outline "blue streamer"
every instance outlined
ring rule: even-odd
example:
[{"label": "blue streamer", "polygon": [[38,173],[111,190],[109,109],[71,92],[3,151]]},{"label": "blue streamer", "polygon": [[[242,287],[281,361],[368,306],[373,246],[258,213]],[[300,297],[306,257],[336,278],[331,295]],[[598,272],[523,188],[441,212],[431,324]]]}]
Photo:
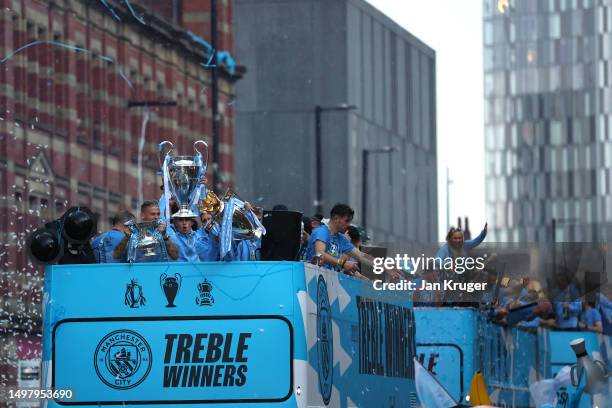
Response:
[{"label": "blue streamer", "polygon": [[109,9],[113,16],[113,17],[119,21],[121,21],[120,17],[116,14],[115,10],[108,4],[106,0],[100,0],[102,3],[104,5]]},{"label": "blue streamer", "polygon": [[135,11],[129,0],[124,0],[127,6],[134,18],[135,18],[142,24],[146,25],[146,23],[142,17],[143,16],[138,16]]},{"label": "blue streamer", "polygon": [[228,51],[221,51],[217,53],[217,63],[221,65],[224,60],[226,64],[228,69],[228,70],[231,75],[235,75],[236,69],[236,65],[234,60],[231,55]]},{"label": "blue streamer", "polygon": [[[38,40],[24,45],[9,53],[4,58],[0,59],[0,64],[4,63],[22,51],[33,46],[44,44],[52,45],[71,50],[78,52],[88,53],[95,57],[111,63],[116,64],[116,62],[111,58],[107,56],[93,54],[90,50],[83,48],[59,42],[55,41],[40,41]],[[116,68],[119,74],[127,83],[130,88],[134,88],[132,84],[122,70],[118,65]]]}]

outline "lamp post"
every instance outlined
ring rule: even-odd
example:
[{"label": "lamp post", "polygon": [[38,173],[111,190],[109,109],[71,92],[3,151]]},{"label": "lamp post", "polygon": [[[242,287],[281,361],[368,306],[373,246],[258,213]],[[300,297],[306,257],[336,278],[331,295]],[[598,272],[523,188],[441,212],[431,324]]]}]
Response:
[{"label": "lamp post", "polygon": [[383,146],[382,148],[372,149],[363,149],[362,154],[362,213],[363,211],[362,220],[362,227],[367,231],[367,186],[368,164],[368,160],[369,154],[390,153],[395,152],[399,150],[396,146]]},{"label": "lamp post", "polygon": [[316,201],[315,203],[316,213],[323,213],[322,200],[322,145],[321,114],[325,111],[345,111],[357,109],[356,105],[349,105],[344,103],[336,106],[325,107],[318,105],[315,106],[315,145],[316,167]]},{"label": "lamp post", "polygon": [[574,218],[560,219],[556,218],[552,218],[552,253],[553,273],[556,277],[557,269],[556,249],[557,237],[556,231],[557,227],[557,224],[566,225],[571,225],[575,224],[577,220]]}]

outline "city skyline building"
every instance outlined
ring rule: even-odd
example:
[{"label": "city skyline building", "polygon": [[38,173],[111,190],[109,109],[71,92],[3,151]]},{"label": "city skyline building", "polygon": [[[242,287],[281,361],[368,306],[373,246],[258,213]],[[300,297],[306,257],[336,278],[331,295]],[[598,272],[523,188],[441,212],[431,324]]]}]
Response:
[{"label": "city skyline building", "polygon": [[490,228],[489,241],[592,241],[605,240],[611,236],[612,204],[610,170],[612,166],[612,143],[610,139],[612,68],[611,60],[612,54],[612,4],[608,2],[566,0],[530,1],[485,0],[483,10],[485,133],[486,212]]},{"label": "city skyline building", "polygon": [[[348,0],[324,2],[305,0],[234,0],[234,21],[236,56],[248,69],[247,75],[236,86],[236,187],[241,196],[255,198],[254,203],[269,208],[280,203],[309,216],[321,209],[326,217],[335,202],[348,202],[355,210],[355,224],[364,221],[363,201],[367,204],[367,229],[376,241],[414,241],[437,242],[437,172],[435,51],[369,4],[360,0]],[[321,156],[317,155],[316,109],[319,105]],[[363,157],[368,161],[365,183],[363,176]],[[361,197],[364,184],[368,187],[365,200]],[[317,158],[323,168],[318,173]]]}]

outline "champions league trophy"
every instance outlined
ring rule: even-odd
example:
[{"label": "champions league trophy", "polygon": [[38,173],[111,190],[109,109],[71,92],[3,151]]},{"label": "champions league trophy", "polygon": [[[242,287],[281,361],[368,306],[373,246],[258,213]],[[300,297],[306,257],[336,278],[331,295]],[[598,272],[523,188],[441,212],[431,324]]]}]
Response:
[{"label": "champions league trophy", "polygon": [[[193,145],[197,155],[191,156],[172,156],[171,153],[174,147],[172,143],[168,141],[162,142],[159,146],[160,161],[162,162],[162,173],[164,180],[164,193],[169,201],[170,195],[174,196],[180,208],[178,212],[171,216],[174,218],[189,218],[198,216],[191,209],[194,204],[198,201],[200,188],[200,179],[206,172],[208,157],[208,145],[203,140],[197,140]],[[205,152],[204,157],[198,148],[200,144],[204,146]],[[169,149],[164,155],[164,147],[169,145]],[[164,157],[162,161],[162,154]]]},{"label": "champions league trophy", "polygon": [[168,276],[164,272],[160,277],[160,285],[165,296],[168,302],[167,307],[177,307],[173,303],[181,286],[182,280],[181,274],[177,273],[173,276]]}]

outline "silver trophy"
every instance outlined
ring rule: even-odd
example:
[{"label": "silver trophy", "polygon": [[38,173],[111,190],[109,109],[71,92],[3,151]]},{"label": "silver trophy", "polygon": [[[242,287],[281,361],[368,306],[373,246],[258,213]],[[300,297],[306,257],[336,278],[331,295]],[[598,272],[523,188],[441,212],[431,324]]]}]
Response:
[{"label": "silver trophy", "polygon": [[[234,192],[228,190],[224,196],[220,198],[211,190],[207,190],[207,195],[204,197],[200,197],[199,201],[197,205],[200,212],[206,212],[212,216],[203,227],[209,232],[213,229],[215,225],[219,225],[222,223],[224,212],[227,208],[227,202],[233,197],[240,199]],[[253,241],[261,238],[264,233],[264,229],[260,226],[253,222],[256,216],[249,217],[250,210],[246,208],[240,208],[230,209],[232,212],[232,235],[235,240],[248,240]]]},{"label": "silver trophy", "polygon": [[142,222],[133,224],[138,232],[138,241],[136,245],[137,249],[144,251],[143,256],[154,256],[158,254],[152,250],[160,246],[160,242],[155,237],[153,234],[153,230],[155,230],[159,224],[158,221],[150,221],[148,222]]},{"label": "silver trophy", "polygon": [[[208,157],[208,147],[205,141],[199,140],[193,144],[195,151],[199,154],[196,156],[170,156],[168,163],[168,178],[170,185],[170,191],[175,198],[180,208],[171,218],[189,218],[198,216],[191,210],[194,195],[199,188],[200,180],[200,168],[206,168]],[[170,144],[170,149],[165,155],[170,155],[173,148],[172,142],[163,142],[163,145]],[[205,149],[205,155],[201,154],[197,147],[201,143]],[[201,163],[198,157],[201,157]]]}]

